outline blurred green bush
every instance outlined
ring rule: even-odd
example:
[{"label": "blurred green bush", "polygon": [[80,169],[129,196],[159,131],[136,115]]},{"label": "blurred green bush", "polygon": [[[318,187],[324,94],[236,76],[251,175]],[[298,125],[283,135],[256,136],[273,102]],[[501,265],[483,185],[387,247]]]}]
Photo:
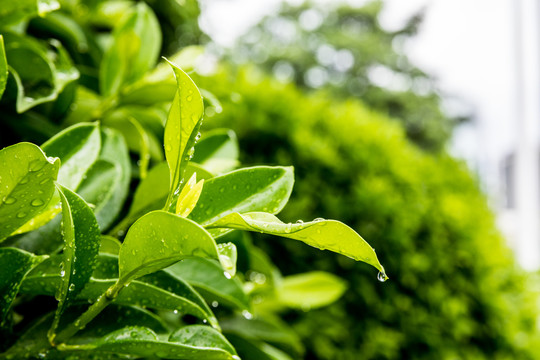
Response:
[{"label": "blurred green bush", "polygon": [[341,301],[329,307],[308,312],[288,312],[285,317],[302,337],[307,349],[306,359],[537,359],[540,355],[533,344],[537,323],[536,295],[527,289],[527,277],[517,267],[510,251],[496,229],[493,217],[476,181],[463,164],[445,154],[429,155],[408,142],[400,125],[367,108],[356,100],[334,101],[325,92],[306,97],[292,85],[284,85],[263,75],[252,68],[244,67],[237,71],[227,67],[212,77],[197,79],[198,83],[211,90],[222,101],[208,112],[206,126],[231,126],[237,131],[243,151],[243,163],[294,164],[297,182],[290,205],[281,216],[285,220],[296,220],[299,213],[342,219],[365,237],[376,249],[390,276],[390,281],[383,284],[375,281],[372,269],[341,256],[309,249],[290,242],[258,241],[284,273],[298,273],[314,267],[337,274],[349,282],[349,290]]}]

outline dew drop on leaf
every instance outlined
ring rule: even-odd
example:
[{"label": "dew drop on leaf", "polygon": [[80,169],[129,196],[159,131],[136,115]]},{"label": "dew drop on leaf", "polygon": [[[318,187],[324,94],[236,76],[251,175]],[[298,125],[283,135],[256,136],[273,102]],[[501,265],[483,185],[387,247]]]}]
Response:
[{"label": "dew drop on leaf", "polygon": [[35,207],[36,207],[40,206],[44,204],[44,201],[41,199],[37,198],[33,200],[32,199],[31,205]]},{"label": "dew drop on leaf", "polygon": [[383,272],[379,272],[377,275],[377,277],[378,281],[382,282],[386,282],[384,281],[388,280],[388,276]]}]

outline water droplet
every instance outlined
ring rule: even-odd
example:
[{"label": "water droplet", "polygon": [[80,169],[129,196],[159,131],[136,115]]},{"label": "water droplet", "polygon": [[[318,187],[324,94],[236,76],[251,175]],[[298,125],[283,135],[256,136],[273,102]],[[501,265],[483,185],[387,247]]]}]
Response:
[{"label": "water droplet", "polygon": [[325,221],[325,219],[323,218],[319,218],[321,217],[314,219],[313,222],[318,222]]},{"label": "water droplet", "polygon": [[41,199],[37,198],[33,200],[32,199],[31,205],[36,207],[40,206],[44,204],[44,201]]},{"label": "water droplet", "polygon": [[29,182],[29,177],[27,176],[23,177],[19,182],[19,184],[25,184]]},{"label": "water droplet", "polygon": [[301,225],[305,224],[304,223],[304,221],[302,220],[298,220],[297,219],[296,224]]},{"label": "water droplet", "polygon": [[17,218],[23,218],[27,216],[27,213],[23,211],[20,212],[16,214]]},{"label": "water droplet", "polygon": [[174,315],[175,314],[178,314],[178,310],[174,309],[176,310],[173,310]]},{"label": "water droplet", "polygon": [[187,96],[186,99],[188,102],[192,100],[192,96]]},{"label": "water droplet", "polygon": [[46,183],[51,181],[51,179],[49,178],[45,178],[39,182],[40,185],[44,185]]},{"label": "water droplet", "polygon": [[13,197],[6,197],[8,198],[4,198],[3,202],[7,205],[9,205],[15,203],[17,200]]},{"label": "water droplet", "polygon": [[388,280],[388,276],[383,272],[379,272],[377,275],[377,277],[378,281],[383,282],[387,281]]},{"label": "water droplet", "polygon": [[243,317],[249,320],[253,318],[253,316],[249,311],[245,310],[243,310],[242,313]]},{"label": "water droplet", "polygon": [[69,286],[68,291],[73,291],[75,288],[75,284],[74,285],[73,283]]},{"label": "water droplet", "polygon": [[60,272],[60,276],[63,277],[65,276],[65,270],[63,270]]},{"label": "water droplet", "polygon": [[227,279],[231,279],[232,277],[232,276],[229,272],[225,272],[223,273],[224,275]]},{"label": "water droplet", "polygon": [[211,307],[217,308],[219,306],[219,302],[217,301],[212,301],[211,305],[213,306]]}]

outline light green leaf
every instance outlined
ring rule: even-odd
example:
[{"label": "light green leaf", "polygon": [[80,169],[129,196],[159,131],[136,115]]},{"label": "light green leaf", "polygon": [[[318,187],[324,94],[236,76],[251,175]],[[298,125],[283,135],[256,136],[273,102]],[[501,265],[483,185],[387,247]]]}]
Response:
[{"label": "light green leaf", "polygon": [[227,243],[221,243],[217,245],[219,256],[220,262],[225,270],[232,278],[236,273],[237,251],[236,244],[229,242]]},{"label": "light green leaf", "polygon": [[3,294],[0,298],[0,328],[3,327],[6,317],[17,294],[24,278],[31,269],[42,261],[48,257],[46,256],[37,256],[19,249],[5,247],[7,248],[0,248],[0,272],[0,294]]},{"label": "light green leaf", "polygon": [[190,220],[162,211],[154,211],[142,217],[131,226],[121,247],[119,255],[119,275],[121,284],[126,284],[139,277],[167,267],[184,258],[196,256],[218,259],[216,244],[210,234],[196,223]]},{"label": "light green leaf", "polygon": [[192,161],[198,163],[209,171],[217,174],[226,172],[232,170],[239,164],[238,157],[239,154],[238,143],[235,133],[231,130],[225,129],[216,129],[206,134],[195,146],[195,152]]},{"label": "light green leaf", "polygon": [[275,167],[260,166],[241,169],[206,181],[203,191],[196,206],[189,217],[201,224],[209,224],[225,216],[234,212],[263,211],[277,214],[286,204],[291,194],[294,181],[293,167]]},{"label": "light green leaf", "polygon": [[177,202],[176,209],[175,213],[182,217],[187,217],[191,212],[197,203],[203,188],[204,182],[204,178],[197,183],[196,177],[196,173],[194,173],[189,180],[180,193]]},{"label": "light green leaf", "polygon": [[240,355],[246,359],[269,360],[293,360],[293,358],[281,350],[264,342],[256,340],[244,338],[235,334],[227,334],[227,337],[237,350]]},{"label": "light green leaf", "polygon": [[4,36],[0,35],[0,99],[1,99],[5,89],[7,81],[8,73],[8,69],[6,57],[4,44],[3,37]]},{"label": "light green leaf", "polygon": [[144,3],[138,3],[132,11],[124,17],[120,23],[114,30],[112,43],[104,55],[100,69],[100,90],[102,95],[107,96],[113,96],[118,94],[123,86],[134,82],[141,78],[144,74],[156,64],[161,46],[161,31],[157,18],[149,6]]},{"label": "light green leaf", "polygon": [[217,305],[223,304],[243,310],[249,309],[250,305],[250,301],[243,289],[242,284],[237,277],[232,278],[225,275],[222,267],[215,261],[209,259],[199,258],[189,258],[175,264],[164,270],[165,271],[176,275],[185,280],[199,291],[210,303],[217,302]]},{"label": "light green leaf", "polygon": [[330,273],[319,271],[312,272],[289,276],[283,278],[281,285],[277,290],[277,300],[286,306],[303,310],[307,310],[324,306],[331,304],[341,297],[347,288],[346,282],[340,278]]},{"label": "light green leaf", "polygon": [[192,154],[198,132],[201,125],[204,108],[202,97],[198,89],[190,77],[178,67],[171,63],[178,85],[178,89],[171,106],[167,122],[165,127],[164,142],[166,159],[170,170],[170,190],[166,205],[166,209],[174,209],[176,199],[180,190],[181,184],[186,166],[189,161]]},{"label": "light green leaf", "polygon": [[365,262],[375,267],[381,272],[380,276],[386,278],[385,272],[383,267],[378,260],[374,250],[363,238],[352,229],[339,221],[322,219],[304,223],[300,222],[295,224],[281,222],[277,217],[267,213],[254,212],[245,214],[233,213],[228,215],[207,226],[207,228],[229,228],[259,232],[299,240],[311,246],[324,250],[330,250],[349,257],[356,260]]},{"label": "light green leaf", "polygon": [[169,342],[184,344],[189,344],[192,346],[204,348],[204,347],[211,348],[220,348],[236,356],[236,350],[222,334],[214,329],[207,326],[199,325],[192,325],[190,326],[185,326],[180,328],[171,334],[169,338]]},{"label": "light green leaf", "polygon": [[6,25],[16,23],[31,17],[38,16],[44,16],[48,13],[60,9],[60,3],[56,0],[21,0],[17,1],[7,0],[0,0],[0,25]]},{"label": "light green leaf", "polygon": [[58,159],[48,158],[38,146],[30,143],[20,143],[0,150],[0,242],[23,225],[30,219],[43,211],[55,191],[54,182],[58,174],[60,163]]},{"label": "light green leaf", "polygon": [[[166,341],[160,341],[157,336],[152,330],[142,327],[127,327],[121,330],[116,331],[95,342],[85,345],[85,349],[98,352],[102,351],[111,352],[142,357],[154,357],[171,359],[200,360],[227,360],[240,359],[233,356],[229,350],[233,348],[226,340],[216,335],[210,338],[209,334],[215,331],[210,328],[206,331],[200,330],[198,326],[194,325],[184,330],[178,336],[182,342]],[[184,334],[191,332],[192,327],[199,334],[205,333],[204,338],[197,337],[190,338]],[[205,342],[203,339],[209,339]]]},{"label": "light green leaf", "polygon": [[99,226],[95,217],[92,211],[82,198],[67,188],[58,184],[58,190],[60,194],[62,205],[62,224],[63,236],[65,244],[63,252],[63,268],[61,274],[62,281],[58,291],[57,297],[59,302],[53,323],[49,333],[49,339],[52,343],[56,335],[56,331],[61,317],[65,310],[81,292],[89,281],[95,267],[101,239]]},{"label": "light green leaf", "polygon": [[101,237],[101,243],[99,251],[101,253],[111,254],[114,255],[118,255],[120,250],[121,244],[117,239],[111,236],[103,235]]},{"label": "light green leaf", "polygon": [[83,181],[77,191],[77,192],[87,203],[91,205],[100,225],[101,211],[106,209],[107,201],[112,195],[115,189],[114,186],[121,175],[121,169],[108,161],[98,159],[87,172]]}]

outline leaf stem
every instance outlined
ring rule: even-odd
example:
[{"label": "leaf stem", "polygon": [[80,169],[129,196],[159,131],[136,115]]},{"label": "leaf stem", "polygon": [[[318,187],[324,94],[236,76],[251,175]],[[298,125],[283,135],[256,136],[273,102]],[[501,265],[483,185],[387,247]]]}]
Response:
[{"label": "leaf stem", "polygon": [[[53,338],[51,340],[52,345],[62,344],[74,335],[79,331],[85,328],[86,325],[93,319],[111,303],[114,301],[120,291],[124,287],[124,283],[119,280],[103,293],[93,305],[88,308],[88,310],[81,315]],[[60,346],[59,349],[62,350],[66,346]]]}]

